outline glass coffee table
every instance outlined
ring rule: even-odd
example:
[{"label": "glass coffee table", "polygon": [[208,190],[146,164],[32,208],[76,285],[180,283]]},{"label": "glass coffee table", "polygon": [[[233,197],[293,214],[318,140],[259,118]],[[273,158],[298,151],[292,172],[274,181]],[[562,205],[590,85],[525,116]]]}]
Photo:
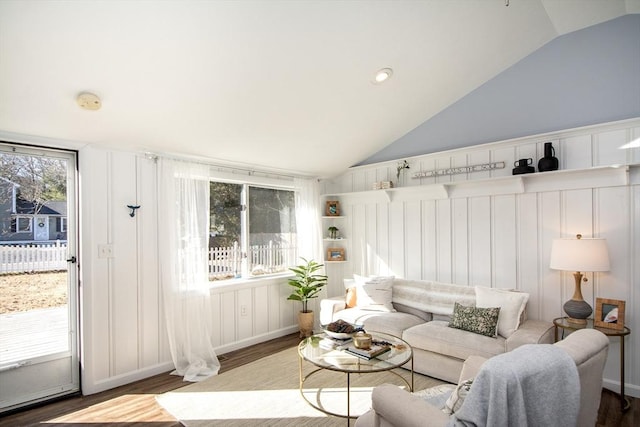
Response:
[{"label": "glass coffee table", "polygon": [[[299,363],[299,386],[302,397],[313,407],[326,414],[348,419],[357,418],[360,414],[351,416],[351,375],[373,373],[389,371],[402,380],[409,390],[413,391],[414,380],[413,363],[413,354],[411,346],[402,339],[386,334],[373,332],[371,334],[374,342],[385,342],[390,344],[390,350],[371,359],[367,359],[356,356],[339,347],[334,349],[322,347],[321,342],[326,336],[324,333],[316,334],[301,341],[298,347]],[[327,370],[346,373],[346,392],[347,396],[346,413],[338,413],[327,409],[319,403],[323,389],[319,387],[317,393],[318,402],[312,402],[304,393],[305,382],[314,375]],[[409,363],[410,381],[394,370]],[[305,361],[317,367],[307,374],[303,375],[303,365]]]}]

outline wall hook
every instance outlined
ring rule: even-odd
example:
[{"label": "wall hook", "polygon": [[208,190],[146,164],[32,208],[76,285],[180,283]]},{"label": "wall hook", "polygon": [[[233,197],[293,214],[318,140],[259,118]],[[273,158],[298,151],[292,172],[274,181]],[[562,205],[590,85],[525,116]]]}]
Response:
[{"label": "wall hook", "polygon": [[136,210],[140,208],[140,206],[138,205],[127,205],[127,207],[131,210],[129,214],[131,218],[132,217],[135,217],[136,211]]}]

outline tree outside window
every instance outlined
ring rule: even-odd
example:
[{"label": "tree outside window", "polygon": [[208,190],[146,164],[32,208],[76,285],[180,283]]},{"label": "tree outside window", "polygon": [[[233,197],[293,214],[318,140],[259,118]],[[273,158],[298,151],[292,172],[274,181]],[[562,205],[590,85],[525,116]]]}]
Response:
[{"label": "tree outside window", "polygon": [[294,265],[296,256],[295,201],[293,191],[231,183],[210,182],[210,224],[209,247],[210,279],[215,280],[222,280],[234,277],[248,277],[287,271],[289,266]]}]

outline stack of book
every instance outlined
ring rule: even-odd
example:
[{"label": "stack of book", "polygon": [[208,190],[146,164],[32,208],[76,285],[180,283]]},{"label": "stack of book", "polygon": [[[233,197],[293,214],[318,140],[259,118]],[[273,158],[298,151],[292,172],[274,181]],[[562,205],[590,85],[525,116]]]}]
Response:
[{"label": "stack of book", "polygon": [[332,350],[334,349],[339,350],[343,350],[348,347],[348,346],[352,341],[351,337],[345,339],[341,339],[335,338],[329,336],[325,336],[319,343],[320,347],[328,350]]},{"label": "stack of book", "polygon": [[378,356],[390,350],[390,345],[384,344],[374,344],[368,349],[363,349],[357,348],[352,345],[347,346],[345,350],[349,353],[361,358],[369,360]]},{"label": "stack of book", "polygon": [[374,182],[373,185],[373,189],[376,190],[383,189],[387,189],[394,188],[394,185],[392,181],[382,181],[378,182]]}]

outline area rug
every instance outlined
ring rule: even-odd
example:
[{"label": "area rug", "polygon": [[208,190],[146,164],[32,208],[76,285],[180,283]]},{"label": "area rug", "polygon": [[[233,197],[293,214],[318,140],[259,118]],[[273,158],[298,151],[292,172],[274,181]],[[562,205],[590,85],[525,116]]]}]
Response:
[{"label": "area rug", "polygon": [[[194,384],[157,396],[157,402],[186,427],[220,426],[345,426],[346,419],[328,415],[312,407],[302,396],[299,390],[299,369],[297,348],[291,348]],[[305,397],[318,406],[335,413],[346,413],[346,373],[323,370],[310,376],[305,384]],[[384,383],[403,384],[397,376],[388,372],[351,375],[351,415],[360,415],[371,407],[370,395],[374,386]],[[414,373],[415,390],[419,390],[437,385],[443,382]],[[316,368],[304,361],[303,373],[307,374]],[[399,368],[397,371],[410,381],[410,372]]]}]

